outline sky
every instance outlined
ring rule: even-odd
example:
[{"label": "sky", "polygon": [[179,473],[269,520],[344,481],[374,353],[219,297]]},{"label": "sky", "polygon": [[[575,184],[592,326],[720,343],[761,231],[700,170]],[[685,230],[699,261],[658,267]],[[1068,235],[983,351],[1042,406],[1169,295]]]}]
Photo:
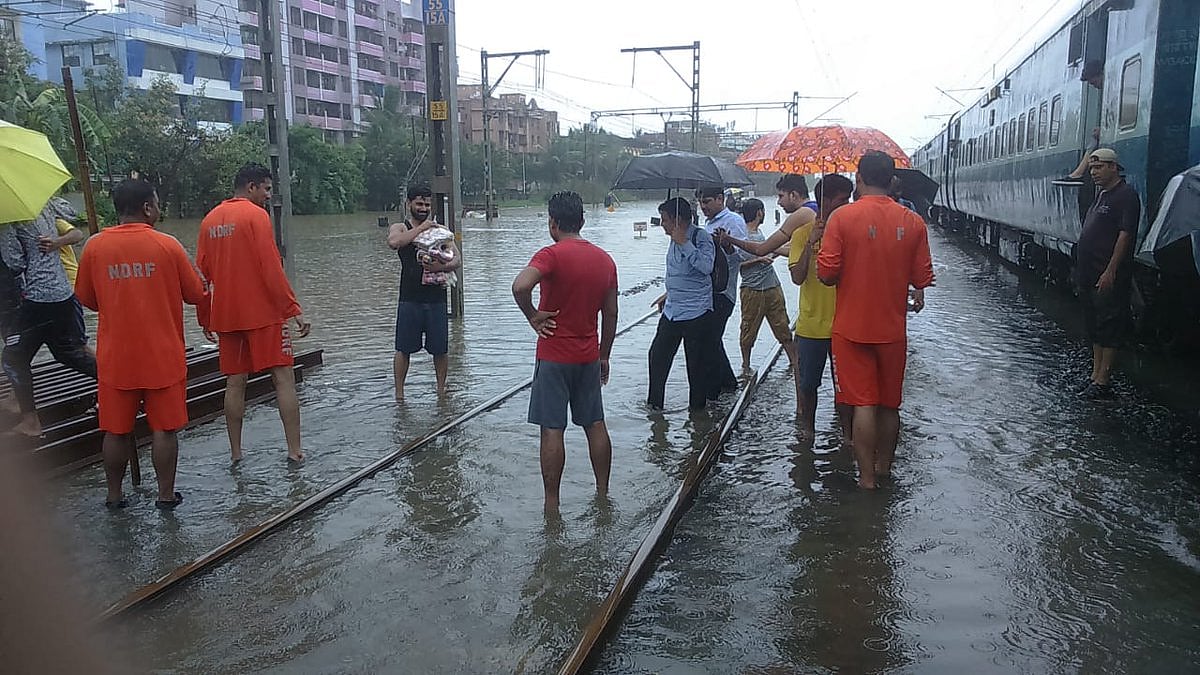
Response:
[{"label": "sky", "polygon": [[[691,91],[655,53],[633,55],[620,53],[621,48],[684,45],[700,40],[700,104],[791,101],[793,90],[806,97],[853,97],[830,110],[838,100],[801,99],[800,124],[832,123],[879,128],[909,152],[938,132],[945,115],[961,108],[953,99],[970,104],[1078,10],[1083,0],[742,0],[735,2],[660,0],[610,0],[594,3],[558,0],[455,0],[460,83],[479,83],[481,48],[493,53],[546,49],[542,87],[538,90],[533,56],[520,59],[496,90],[532,95],[542,107],[558,110],[562,132],[590,121],[591,110],[690,105]],[[781,108],[756,112],[704,113],[701,118],[720,125],[735,123],[737,131],[768,131],[789,128],[788,112]],[[601,127],[627,136],[636,128],[662,130],[660,116],[600,118]],[[665,53],[684,77],[691,78],[691,51]],[[493,82],[507,63],[490,58],[489,72]]]}]

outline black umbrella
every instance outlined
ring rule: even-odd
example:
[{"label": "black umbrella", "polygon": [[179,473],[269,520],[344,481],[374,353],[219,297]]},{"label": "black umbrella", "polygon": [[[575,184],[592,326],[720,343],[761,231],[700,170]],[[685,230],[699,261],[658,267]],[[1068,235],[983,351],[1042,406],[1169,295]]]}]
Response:
[{"label": "black umbrella", "polygon": [[1145,262],[1156,264],[1163,272],[1184,273],[1190,276],[1200,272],[1200,164],[1172,177],[1164,191],[1156,217],[1143,238],[1137,257]]},{"label": "black umbrella", "polygon": [[658,154],[634,157],[617,178],[613,189],[692,189],[708,187],[733,187],[754,185],[745,170],[726,160],[689,152],[670,151]]},{"label": "black umbrella", "polygon": [[932,203],[940,187],[938,183],[918,169],[899,168],[895,170],[895,175],[900,179],[902,196],[914,201],[923,201],[927,203]]}]

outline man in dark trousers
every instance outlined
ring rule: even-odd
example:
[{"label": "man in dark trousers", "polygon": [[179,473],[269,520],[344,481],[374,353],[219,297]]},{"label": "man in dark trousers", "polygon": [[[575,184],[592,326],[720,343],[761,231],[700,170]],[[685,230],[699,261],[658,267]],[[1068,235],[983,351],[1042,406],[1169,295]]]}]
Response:
[{"label": "man in dark trousers", "polygon": [[1126,340],[1131,325],[1130,298],[1132,282],[1134,248],[1141,214],[1140,198],[1135,189],[1123,180],[1117,152],[1108,148],[1100,148],[1089,154],[1089,172],[1100,192],[1086,215],[1079,241],[1075,248],[1075,279],[1083,305],[1086,331],[1092,345],[1093,365],[1089,384],[1081,393],[1082,397],[1095,400],[1114,398],[1109,378],[1117,350]]},{"label": "man in dark trousers", "polygon": [[[585,220],[582,198],[575,192],[559,192],[548,201],[548,228],[554,244],[540,249],[513,282],[513,297],[537,335],[537,356],[527,421],[540,426],[540,460],[547,513],[558,512],[559,490],[565,459],[564,435],[569,404],[572,422],[585,430],[598,495],[607,495],[611,458],[611,441],[605,424],[601,388],[609,381],[609,360],[615,336],[618,310],[617,269],[610,255],[580,235]],[[533,288],[540,285],[540,303],[535,310],[532,295]]]},{"label": "man in dark trousers", "polygon": [[445,285],[422,284],[423,271],[448,272],[461,267],[461,256],[455,248],[453,260],[445,263],[422,263],[417,260],[417,246],[413,243],[421,233],[439,225],[431,216],[432,202],[432,191],[428,186],[414,185],[409,187],[407,194],[408,219],[391,225],[387,237],[387,244],[397,251],[401,262],[400,288],[396,323],[394,369],[396,401],[403,402],[405,394],[404,389],[411,356],[424,348],[433,357],[438,395],[445,395],[448,370],[449,339],[448,334],[447,289]]},{"label": "man in dark trousers", "polygon": [[60,218],[68,219],[74,215],[66,201],[56,198],[51,200],[35,220],[0,228],[0,253],[6,266],[19,280],[22,300],[12,334],[6,336],[3,354],[3,368],[10,380],[20,408],[21,419],[15,430],[27,436],[39,436],[42,430],[36,411],[31,363],[42,346],[47,345],[56,360],[74,370],[94,379],[96,375],[96,359],[87,349],[82,323],[78,322],[73,288],[68,279],[57,250],[44,252],[40,246],[41,237],[57,237],[55,219]]},{"label": "man in dark trousers", "polygon": [[655,301],[662,313],[649,353],[649,389],[647,404],[651,409],[662,410],[664,406],[665,388],[670,369],[682,341],[684,346],[689,386],[689,410],[704,410],[714,385],[719,387],[719,381],[714,381],[712,365],[716,359],[712,325],[715,321],[712,276],[715,257],[715,244],[710,234],[694,225],[692,207],[684,198],[676,197],[658,205],[663,231],[671,239],[666,256],[665,284],[666,292]]},{"label": "man in dark trousers", "polygon": [[706,229],[725,253],[725,263],[728,268],[728,280],[724,289],[714,293],[713,308],[715,316],[711,327],[713,331],[714,349],[712,368],[714,380],[710,384],[709,400],[716,400],[722,390],[732,391],[737,389],[738,381],[728,357],[723,340],[727,323],[734,310],[738,296],[738,279],[741,260],[734,252],[733,244],[720,241],[721,232],[737,240],[745,240],[748,235],[746,224],[742,216],[726,208],[724,190],[718,187],[697,189],[695,193],[702,212],[706,218]]}]

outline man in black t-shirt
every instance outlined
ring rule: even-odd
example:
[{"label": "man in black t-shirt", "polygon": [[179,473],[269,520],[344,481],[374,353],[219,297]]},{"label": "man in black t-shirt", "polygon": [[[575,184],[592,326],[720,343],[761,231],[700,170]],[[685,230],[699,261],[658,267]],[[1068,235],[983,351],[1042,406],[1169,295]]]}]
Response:
[{"label": "man in black t-shirt", "polygon": [[1134,188],[1122,180],[1117,152],[1107,148],[1099,148],[1089,155],[1089,171],[1092,179],[1101,190],[1086,216],[1079,241],[1075,247],[1075,280],[1083,303],[1086,330],[1093,347],[1093,368],[1089,384],[1080,394],[1086,398],[1095,399],[1113,398],[1110,375],[1117,349],[1124,343],[1130,326],[1130,297],[1133,269],[1133,256],[1141,212],[1140,198]]},{"label": "man in black t-shirt", "polygon": [[432,191],[428,186],[409,186],[407,197],[408,218],[403,222],[391,224],[387,237],[388,245],[397,251],[401,262],[400,288],[396,322],[394,368],[396,401],[404,401],[404,387],[411,355],[425,349],[433,356],[438,394],[445,395],[448,367],[448,322],[446,285],[423,284],[422,279],[424,271],[448,272],[458,269],[461,264],[461,254],[454,247],[454,259],[445,263],[420,263],[417,258],[417,247],[413,242],[421,233],[439,225],[430,217],[432,205]]}]

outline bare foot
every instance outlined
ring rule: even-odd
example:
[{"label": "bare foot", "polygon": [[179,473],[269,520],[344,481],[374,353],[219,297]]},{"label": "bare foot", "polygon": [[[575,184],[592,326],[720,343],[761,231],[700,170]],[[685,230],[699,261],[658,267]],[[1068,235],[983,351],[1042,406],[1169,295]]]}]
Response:
[{"label": "bare foot", "polygon": [[858,486],[859,488],[865,490],[877,490],[879,487],[877,483],[867,483],[859,479]]},{"label": "bare foot", "polygon": [[302,450],[296,454],[289,453],[287,457],[287,461],[292,464],[297,464],[295,465],[303,464],[305,460],[305,456]]},{"label": "bare foot", "polygon": [[31,438],[36,438],[41,436],[42,430],[40,423],[35,415],[25,417],[12,429],[18,433]]},{"label": "bare foot", "polygon": [[241,462],[243,458],[243,454],[241,451],[231,452],[231,464],[235,465]]}]

